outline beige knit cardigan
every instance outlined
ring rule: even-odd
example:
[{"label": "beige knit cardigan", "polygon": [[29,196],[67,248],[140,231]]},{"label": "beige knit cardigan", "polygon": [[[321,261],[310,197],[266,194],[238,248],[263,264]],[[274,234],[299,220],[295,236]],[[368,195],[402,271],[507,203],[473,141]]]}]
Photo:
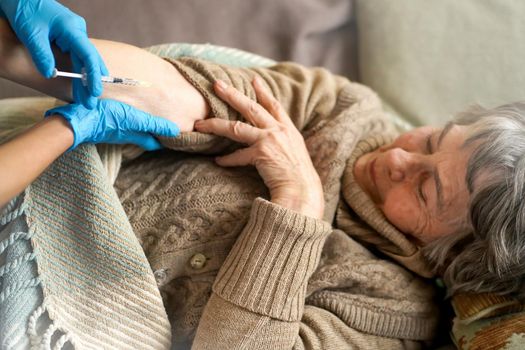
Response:
[{"label": "beige knit cardigan", "polygon": [[203,94],[211,108],[211,116],[233,120],[242,118],[213,94],[212,82],[220,78],[254,99],[255,94],[250,83],[254,75],[260,76],[282,104],[303,136],[315,167],[321,178],[326,202],[323,220],[317,220],[269,202],[267,190],[254,168],[221,168],[214,164],[212,155],[230,152],[240,146],[222,138],[191,132],[174,139],[162,139],[163,144],[173,150],[146,154],[124,163],[115,184],[122,205],[154,271],[172,327],[173,348],[218,349],[385,349],[412,348],[434,337],[437,316],[431,284],[420,276],[431,277],[416,247],[388,222],[354,181],[352,167],[357,157],[391,140],[395,133],[375,94],[367,88],[321,69],[308,69],[292,63],[283,63],[270,68],[231,68],[193,59],[180,59],[172,63]]}]

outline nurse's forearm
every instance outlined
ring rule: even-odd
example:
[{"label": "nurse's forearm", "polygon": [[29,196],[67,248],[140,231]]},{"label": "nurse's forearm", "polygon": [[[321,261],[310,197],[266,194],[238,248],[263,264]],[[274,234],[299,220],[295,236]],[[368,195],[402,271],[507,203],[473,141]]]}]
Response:
[{"label": "nurse's forearm", "polygon": [[[177,123],[182,131],[191,131],[196,120],[205,118],[208,114],[209,108],[204,98],[178,71],[173,65],[158,57],[134,46],[121,43],[95,39],[91,39],[102,57],[111,75],[136,79],[150,82],[152,87],[135,87],[119,85],[105,84],[102,98],[109,98],[121,101],[154,115],[164,117]],[[71,80],[67,78],[46,79],[40,75],[34,66],[28,52],[16,37],[5,20],[0,19],[0,76],[66,101],[72,101],[71,88]],[[59,70],[71,71],[71,65],[68,56],[59,50],[55,50],[56,65]]]},{"label": "nurse's forearm", "polygon": [[[71,101],[71,85],[69,81],[60,81],[56,79],[47,80],[38,72],[31,59],[29,53],[18,39],[5,19],[0,19],[0,77],[7,79],[43,92],[47,94],[66,101]],[[58,55],[56,64],[63,69],[69,69],[69,61]]]},{"label": "nurse's forearm", "polygon": [[73,143],[74,135],[69,125],[62,117],[56,116],[51,116],[36,124],[28,130],[7,143],[0,145],[0,207],[4,206],[11,199],[20,193],[35,179],[56,159],[70,147]]}]

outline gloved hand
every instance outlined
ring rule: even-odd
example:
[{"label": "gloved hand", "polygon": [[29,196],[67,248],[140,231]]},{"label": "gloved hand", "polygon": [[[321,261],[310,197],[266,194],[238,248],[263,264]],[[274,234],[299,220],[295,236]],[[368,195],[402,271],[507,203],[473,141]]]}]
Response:
[{"label": "gloved hand", "polygon": [[84,66],[88,80],[87,88],[76,78],[73,83],[73,95],[75,102],[84,104],[88,108],[94,108],[96,104],[96,97],[101,95],[103,89],[101,81],[101,75],[109,75],[108,71],[97,50],[88,39],[85,20],[54,0],[0,0],[0,8],[18,37],[27,48],[38,70],[47,78],[51,77],[56,64],[51,48],[51,43],[54,42],[63,52],[70,53],[73,65],[73,70],[79,74]]},{"label": "gloved hand", "polygon": [[108,99],[99,99],[95,108],[91,110],[79,104],[71,104],[58,107],[47,111],[45,117],[58,114],[68,121],[74,133],[74,142],[69,151],[82,143],[102,143],[125,144],[130,143],[135,144],[147,150],[156,150],[163,147],[152,135],[175,137],[179,135],[179,128],[175,123],[163,118],[153,116],[124,103]]}]

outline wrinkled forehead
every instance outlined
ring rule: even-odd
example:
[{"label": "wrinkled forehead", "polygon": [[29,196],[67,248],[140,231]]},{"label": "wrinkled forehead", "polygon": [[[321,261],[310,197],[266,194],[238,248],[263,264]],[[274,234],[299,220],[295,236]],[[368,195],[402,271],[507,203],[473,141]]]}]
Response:
[{"label": "wrinkled forehead", "polygon": [[452,194],[446,201],[446,202],[442,208],[438,210],[438,213],[433,217],[438,223],[437,227],[446,227],[446,231],[451,232],[461,232],[468,229],[470,200],[470,193],[467,191],[460,191]]},{"label": "wrinkled forehead", "polygon": [[443,205],[438,209],[437,216],[446,219],[466,215],[470,198],[470,193],[467,178],[468,165],[475,148],[473,145],[465,146],[465,139],[466,131],[463,126],[457,126],[449,122],[440,132],[437,143],[441,145],[438,156],[437,167],[439,170],[441,182],[441,188],[443,195]]}]

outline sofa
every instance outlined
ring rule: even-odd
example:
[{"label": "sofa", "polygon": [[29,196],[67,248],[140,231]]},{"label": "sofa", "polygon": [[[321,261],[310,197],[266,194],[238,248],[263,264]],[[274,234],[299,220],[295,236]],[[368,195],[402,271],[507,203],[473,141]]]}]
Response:
[{"label": "sofa", "polygon": [[[488,107],[522,99],[522,90],[525,85],[525,70],[521,69],[525,56],[525,43],[520,35],[525,32],[525,2],[488,0],[396,0],[277,0],[257,1],[225,0],[218,2],[199,0],[158,0],[152,1],[130,0],[96,0],[84,1],[62,0],[63,4],[86,19],[91,37],[121,41],[143,47],[170,42],[204,43],[238,48],[276,60],[292,60],[311,66],[323,66],[335,72],[372,87],[381,97],[387,112],[413,125],[442,125],[456,112],[470,104],[477,103]],[[517,325],[504,341],[509,347],[524,348],[525,325],[521,303],[503,298],[495,300],[487,312],[486,299],[468,296],[443,303],[444,310],[451,304],[455,310],[454,326],[444,322],[441,345],[445,346],[453,342],[461,349],[482,349],[490,339],[501,335],[495,324],[514,320]],[[37,92],[6,81],[0,81],[0,98],[38,96]],[[453,329],[452,340],[447,337],[449,329]]]}]

